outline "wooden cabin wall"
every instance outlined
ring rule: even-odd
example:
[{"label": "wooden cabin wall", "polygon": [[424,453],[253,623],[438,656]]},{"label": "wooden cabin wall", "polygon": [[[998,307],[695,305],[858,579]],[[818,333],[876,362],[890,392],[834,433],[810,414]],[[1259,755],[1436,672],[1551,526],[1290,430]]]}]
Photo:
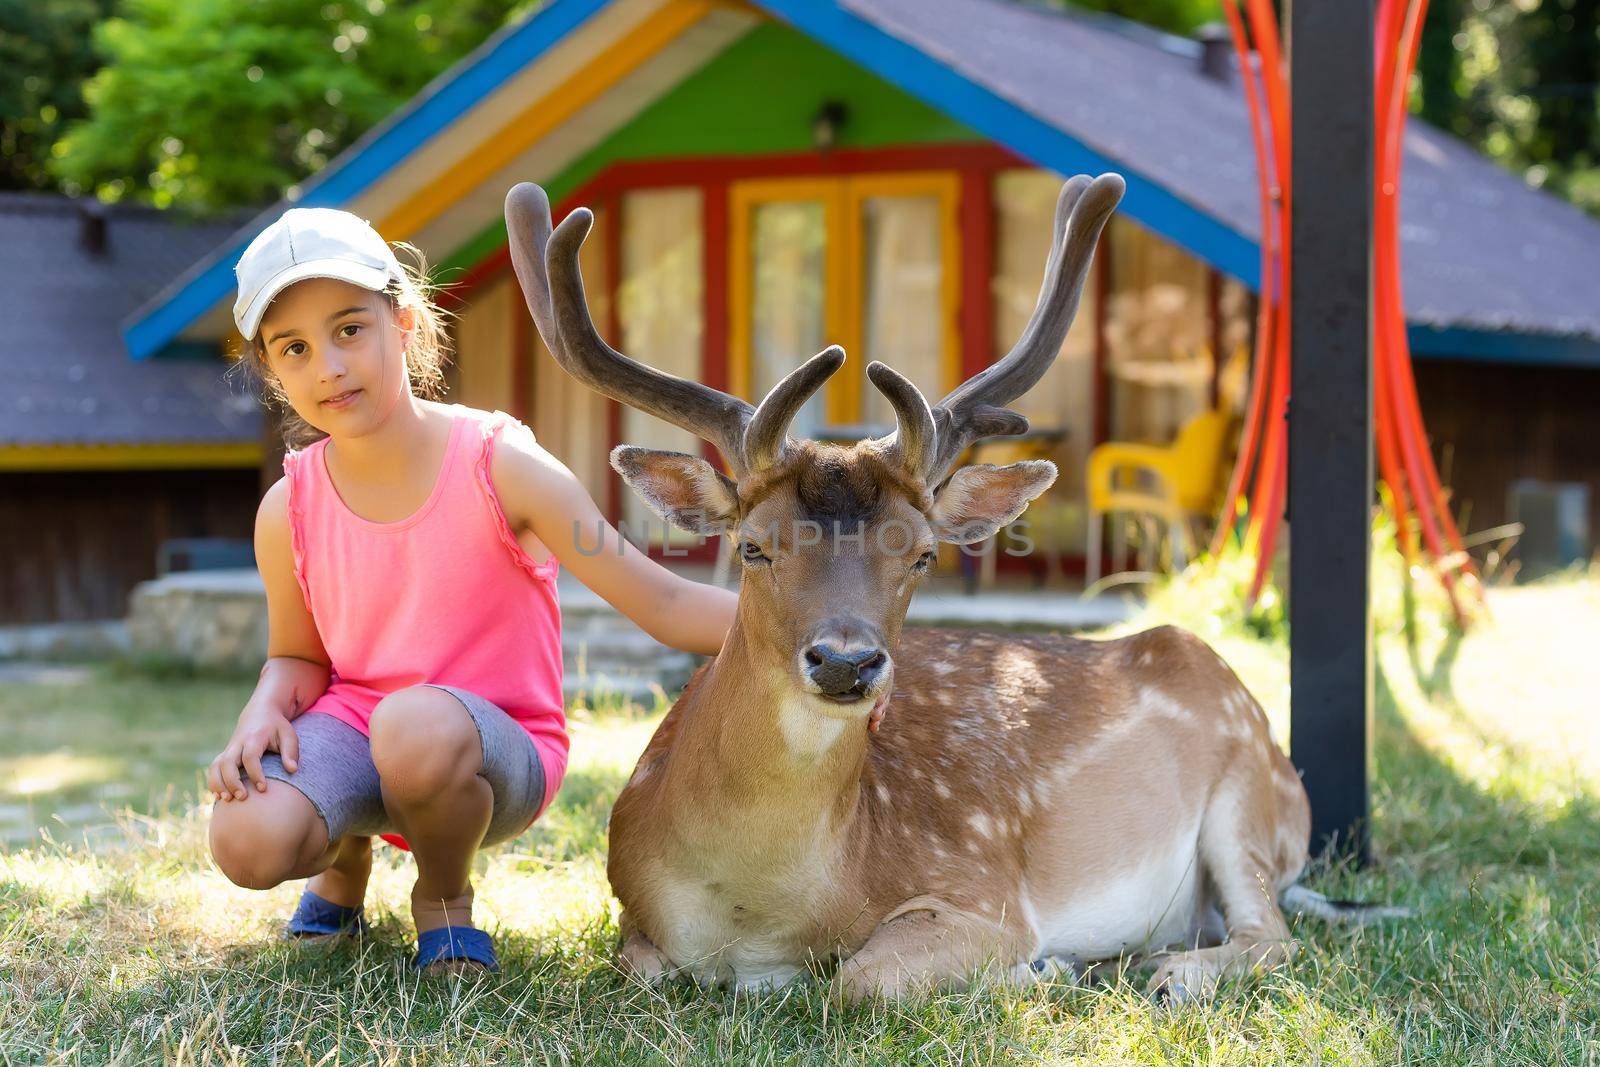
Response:
[{"label": "wooden cabin wall", "polygon": [[158,545],[166,539],[184,537],[251,538],[259,496],[257,468],[233,470],[10,472],[0,475],[0,605],[0,625],[121,618],[126,615],[128,595],[139,582],[155,577]]},{"label": "wooden cabin wall", "polygon": [[1591,538],[1600,543],[1600,409],[1600,369],[1519,365],[1429,358],[1415,360],[1414,368],[1424,419],[1442,477],[1453,491],[1453,508],[1467,532],[1490,528],[1508,520],[1507,492],[1511,483],[1519,478],[1583,482],[1589,486],[1589,522]]},{"label": "wooden cabin wall", "polygon": [[451,388],[446,399],[479,409],[513,411],[513,348],[512,311],[525,315],[520,294],[511,278],[503,276],[477,288],[455,322],[453,373],[446,376]]}]

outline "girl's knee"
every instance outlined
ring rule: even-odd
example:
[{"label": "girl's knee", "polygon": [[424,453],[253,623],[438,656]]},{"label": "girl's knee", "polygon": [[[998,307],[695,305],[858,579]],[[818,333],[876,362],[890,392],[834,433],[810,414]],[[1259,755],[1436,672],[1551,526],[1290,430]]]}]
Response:
[{"label": "girl's knee", "polygon": [[[274,780],[265,794],[253,793],[246,801],[216,801],[209,831],[210,851],[219,869],[238,887],[266,890],[300,875],[325,847],[326,832],[310,803],[288,786]],[[295,794],[301,804],[283,803],[273,796],[274,790]],[[305,812],[297,810],[303,804]]]},{"label": "girl's knee", "polygon": [[417,686],[395,692],[378,703],[370,720],[370,734],[372,757],[387,796],[404,803],[410,800],[426,801],[468,781],[482,769],[482,743],[476,727],[465,707],[450,693],[428,686]]}]

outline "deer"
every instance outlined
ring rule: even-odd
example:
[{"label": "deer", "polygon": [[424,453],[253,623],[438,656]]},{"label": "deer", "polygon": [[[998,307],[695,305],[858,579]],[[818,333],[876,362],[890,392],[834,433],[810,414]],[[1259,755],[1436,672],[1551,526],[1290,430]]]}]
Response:
[{"label": "deer", "polygon": [[[716,448],[724,469],[697,455],[618,444],[609,462],[658,516],[690,533],[735,538],[741,577],[735,621],[719,653],[695,672],[650,739],[609,815],[607,877],[619,902],[620,970],[645,983],[673,977],[738,989],[773,989],[811,973],[854,1001],[962,988],[986,975],[1021,983],[1118,960],[1151,968],[1148,990],[1180,999],[1209,995],[1221,980],[1282,966],[1295,950],[1280,899],[1332,916],[1340,907],[1296,883],[1309,861],[1310,803],[1294,767],[1273,740],[1261,704],[1202,639],[1169,625],[1118,639],[903,625],[911,596],[944,543],[974,545],[1015,520],[1057,477],[1051,461],[957,465],[972,442],[1026,431],[1028,419],[1007,407],[1039,381],[1063,345],[1097,241],[1125,188],[1117,174],[1064,182],[1038,305],[1013,349],[931,406],[913,382],[878,360],[865,369],[897,418],[893,433],[842,445],[788,435],[795,413],[846,360],[837,345],[811,356],[755,403],[631,360],[601,339],[588,309],[578,257],[594,215],[577,206],[553,230],[548,196],[533,182],[512,187],[505,201],[509,253],[531,317],[558,364],[586,387],[687,430]],[[875,699],[894,690],[895,700],[879,730],[866,728]]]}]

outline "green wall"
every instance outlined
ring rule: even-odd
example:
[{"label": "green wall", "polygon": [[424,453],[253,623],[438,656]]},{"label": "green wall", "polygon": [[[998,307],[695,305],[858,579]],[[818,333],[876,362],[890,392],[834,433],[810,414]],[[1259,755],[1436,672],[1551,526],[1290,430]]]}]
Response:
[{"label": "green wall", "polygon": [[[848,109],[838,142],[839,147],[874,147],[890,145],[985,141],[977,133],[913,98],[784,24],[763,22],[590,151],[544,183],[553,204],[617,161],[709,155],[762,154],[811,150],[811,121],[826,100],[838,100]],[[441,262],[442,269],[467,268],[496,250],[505,240],[504,219],[500,218]]]}]

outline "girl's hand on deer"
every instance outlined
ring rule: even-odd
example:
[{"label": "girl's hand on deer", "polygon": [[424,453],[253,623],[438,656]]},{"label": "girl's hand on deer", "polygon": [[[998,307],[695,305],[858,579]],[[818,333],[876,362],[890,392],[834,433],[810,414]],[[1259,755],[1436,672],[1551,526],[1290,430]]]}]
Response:
[{"label": "girl's hand on deer", "polygon": [[867,730],[871,733],[878,733],[890,695],[886,693],[878,698],[869,714]]},{"label": "girl's hand on deer", "polygon": [[297,769],[298,739],[291,721],[277,708],[263,708],[247,705],[227,746],[209,766],[207,772],[207,787],[220,800],[246,800],[249,794],[246,779],[260,792],[266,792],[266,779],[261,768],[261,756],[270,750],[279,754],[286,770],[292,773]]}]

